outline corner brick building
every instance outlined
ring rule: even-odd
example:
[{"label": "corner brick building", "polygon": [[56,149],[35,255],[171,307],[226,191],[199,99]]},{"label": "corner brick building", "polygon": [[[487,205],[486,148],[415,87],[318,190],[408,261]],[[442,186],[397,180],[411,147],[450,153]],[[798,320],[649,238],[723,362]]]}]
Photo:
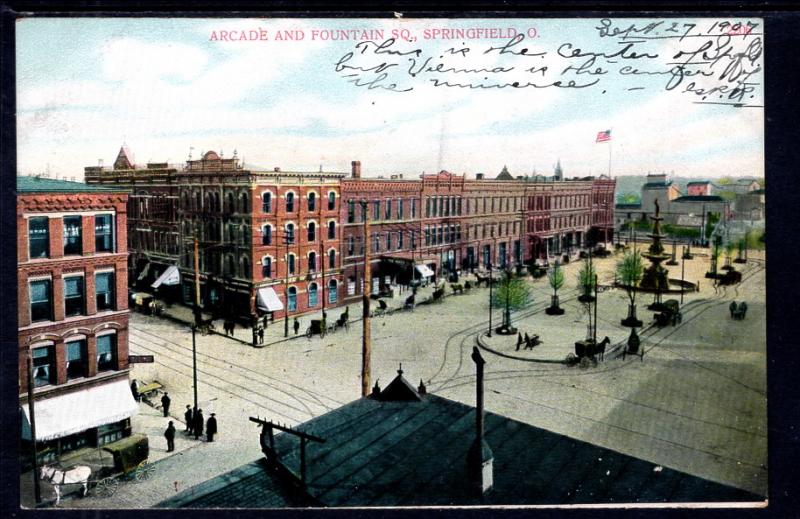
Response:
[{"label": "corner brick building", "polygon": [[28,404],[29,355],[32,363],[37,450],[42,461],[51,461],[66,451],[108,444],[130,435],[130,417],[137,411],[128,383],[127,226],[127,194],[119,189],[112,190],[79,183],[29,177],[17,177],[17,220],[19,360],[19,400],[22,411],[22,439],[30,447],[31,435]]}]

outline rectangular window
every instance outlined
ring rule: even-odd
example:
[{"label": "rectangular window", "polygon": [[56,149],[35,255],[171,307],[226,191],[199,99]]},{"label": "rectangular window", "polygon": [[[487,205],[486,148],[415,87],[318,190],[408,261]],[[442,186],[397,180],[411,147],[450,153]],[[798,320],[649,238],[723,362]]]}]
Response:
[{"label": "rectangular window", "polygon": [[355,221],[355,202],[352,200],[348,200],[347,218],[347,222],[350,223],[354,223]]},{"label": "rectangular window", "polygon": [[375,200],[374,202],[373,200],[373,220],[377,221],[378,220],[380,219],[380,202],[379,200]]},{"label": "rectangular window", "polygon": [[350,256],[354,255],[354,238],[355,237],[352,236],[348,237],[348,246],[347,250],[348,256]]},{"label": "rectangular window", "polygon": [[403,219],[404,207],[404,200],[400,197],[397,201],[397,218],[399,219]]},{"label": "rectangular window", "polygon": [[41,258],[45,258],[49,256],[49,219],[46,217],[29,218],[28,225],[29,255],[30,259]]},{"label": "rectangular window", "polygon": [[438,231],[438,237],[437,244],[442,244],[444,241],[444,228],[443,226],[439,226]]},{"label": "rectangular window", "polygon": [[412,231],[410,231],[410,235],[409,239],[410,243],[410,247],[412,250],[416,248],[416,242],[415,233]]},{"label": "rectangular window", "polygon": [[113,252],[113,220],[112,215],[109,214],[95,215],[95,252]]},{"label": "rectangular window", "polygon": [[72,277],[64,278],[64,298],[65,316],[67,317],[84,314],[84,281],[82,276],[74,276]]},{"label": "rectangular window", "polygon": [[64,255],[78,255],[82,254],[82,233],[81,216],[63,217],[63,231]]},{"label": "rectangular window", "polygon": [[114,310],[114,273],[111,272],[96,274],[95,283],[97,311]]},{"label": "rectangular window", "polygon": [[417,199],[412,197],[411,202],[411,219],[416,218],[417,208]]},{"label": "rectangular window", "polygon": [[31,320],[32,322],[53,320],[52,311],[52,301],[51,280],[30,281],[29,293],[31,309]]},{"label": "rectangular window", "polygon": [[112,370],[114,369],[116,352],[116,334],[110,334],[97,337],[97,372]]},{"label": "rectangular window", "polygon": [[384,214],[385,218],[383,219],[387,220],[391,219],[392,215],[392,200],[390,199],[386,199],[385,202],[385,209]]},{"label": "rectangular window", "polygon": [[458,198],[457,201],[457,215],[459,215],[459,217],[462,213],[462,198]]},{"label": "rectangular window", "polygon": [[386,249],[387,251],[391,251],[392,249],[392,233],[388,233],[387,231],[386,236]]},{"label": "rectangular window", "polygon": [[426,203],[425,216],[428,217],[431,215],[431,199],[430,197],[426,197]]},{"label": "rectangular window", "polygon": [[35,387],[45,386],[54,383],[56,372],[54,364],[54,356],[53,352],[54,348],[50,346],[35,348],[32,350],[33,370],[34,383]]},{"label": "rectangular window", "polygon": [[430,230],[429,226],[425,226],[425,246],[429,246],[430,244]]},{"label": "rectangular window", "polygon": [[266,192],[262,194],[262,212],[265,213],[270,213],[271,211],[272,194],[268,192]]},{"label": "rectangular window", "polygon": [[379,252],[380,250],[380,235],[376,233],[374,236],[374,250],[371,252]]},{"label": "rectangular window", "polygon": [[399,250],[403,248],[403,237],[404,235],[402,231],[401,231],[399,232],[398,233],[398,240],[397,249]]},{"label": "rectangular window", "polygon": [[66,343],[67,355],[67,380],[85,377],[87,373],[86,355],[86,340],[79,340]]}]

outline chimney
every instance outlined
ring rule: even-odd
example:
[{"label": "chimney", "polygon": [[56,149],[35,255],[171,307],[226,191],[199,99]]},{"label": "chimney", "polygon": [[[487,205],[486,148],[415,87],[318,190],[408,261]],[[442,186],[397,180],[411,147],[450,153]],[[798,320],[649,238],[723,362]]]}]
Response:
[{"label": "chimney", "polygon": [[493,453],[484,438],[484,367],[485,361],[475,345],[471,357],[475,363],[477,372],[476,391],[476,436],[468,452],[467,463],[470,482],[478,495],[482,496],[493,487]]},{"label": "chimney", "polygon": [[421,396],[426,394],[427,392],[426,386],[424,384],[422,380],[423,379],[420,379],[420,383],[417,389],[417,391]]},{"label": "chimney", "polygon": [[281,168],[279,167],[274,167],[274,172],[280,172],[281,170]]},{"label": "chimney", "polygon": [[352,178],[356,179],[360,179],[361,177],[361,165],[360,161],[353,161],[351,162],[352,172]]}]

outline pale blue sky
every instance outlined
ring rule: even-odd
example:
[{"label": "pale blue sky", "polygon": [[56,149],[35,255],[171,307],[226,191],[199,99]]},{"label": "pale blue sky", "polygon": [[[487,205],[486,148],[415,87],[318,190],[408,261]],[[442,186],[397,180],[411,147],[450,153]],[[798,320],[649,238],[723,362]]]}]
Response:
[{"label": "pale blue sky", "polygon": [[[398,43],[393,48],[405,51],[419,49],[435,61],[450,47],[470,46],[470,58],[446,58],[449,67],[516,66],[513,72],[497,75],[497,81],[534,80],[544,85],[571,77],[559,74],[572,60],[556,56],[558,47],[567,42],[575,48],[610,54],[624,46],[613,38],[598,38],[598,20],[462,20],[64,19],[22,19],[17,25],[18,158],[20,174],[49,171],[60,176],[81,176],[83,168],[102,159],[110,166],[124,140],[138,161],[184,161],[190,149],[236,151],[248,162],[270,168],[348,170],[350,160],[361,160],[366,175],[405,173],[411,175],[445,169],[459,173],[498,172],[506,163],[513,174],[550,171],[559,157],[568,176],[608,172],[609,144],[595,144],[596,132],[613,127],[612,174],[637,174],[662,170],[688,176],[763,175],[763,109],[693,104],[694,93],[664,92],[665,75],[622,78],[615,70],[627,63],[664,71],[676,49],[686,50],[697,40],[652,40],[635,46],[636,50],[660,55],[652,60],[631,60],[603,65],[611,71],[595,86],[584,89],[533,89],[473,90],[433,87],[428,77],[411,78],[405,71],[408,58],[367,53],[347,63],[367,67],[394,60],[398,65],[389,70],[389,79],[414,90],[400,93],[354,86],[333,69],[335,62],[359,42],[312,40],[312,31],[341,28],[358,29],[408,30],[418,40]],[[507,39],[424,40],[425,28],[512,28],[521,33],[535,27],[537,35],[514,47],[548,52],[544,58],[485,55],[485,48],[506,44]],[[270,41],[211,41],[223,31],[253,31],[268,30]],[[274,41],[278,29],[303,30],[304,41]],[[550,67],[544,76],[521,71],[532,62]],[[449,80],[480,82],[480,75],[449,75]],[[740,53],[754,37],[739,37],[732,49]],[[747,103],[762,105],[760,84]],[[713,20],[694,20],[698,27],[709,27]],[[749,80],[763,82],[760,71]],[[570,76],[579,82],[590,75]],[[644,26],[646,21],[625,21]]]}]

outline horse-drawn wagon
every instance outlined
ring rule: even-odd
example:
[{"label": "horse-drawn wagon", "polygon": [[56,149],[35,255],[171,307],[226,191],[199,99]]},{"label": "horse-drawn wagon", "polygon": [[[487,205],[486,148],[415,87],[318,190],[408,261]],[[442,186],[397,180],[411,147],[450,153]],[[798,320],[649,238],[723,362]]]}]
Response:
[{"label": "horse-drawn wagon", "polygon": [[89,484],[95,484],[98,494],[104,497],[112,496],[119,487],[119,477],[132,477],[138,482],[146,481],[151,478],[155,471],[155,467],[147,461],[149,450],[148,437],[143,434],[134,434],[129,437],[98,448],[97,462],[91,459],[83,461],[88,465],[78,465],[62,470],[52,465],[45,465],[40,468],[40,480],[51,483],[56,494],[56,506],[60,503],[62,492],[61,486],[71,485],[82,485],[82,496],[87,495]]},{"label": "horse-drawn wagon", "polygon": [[678,301],[674,299],[669,299],[660,304],[661,311],[654,315],[657,326],[662,327],[670,324],[674,326],[678,324],[682,321],[682,314],[680,311],[680,306]]}]

